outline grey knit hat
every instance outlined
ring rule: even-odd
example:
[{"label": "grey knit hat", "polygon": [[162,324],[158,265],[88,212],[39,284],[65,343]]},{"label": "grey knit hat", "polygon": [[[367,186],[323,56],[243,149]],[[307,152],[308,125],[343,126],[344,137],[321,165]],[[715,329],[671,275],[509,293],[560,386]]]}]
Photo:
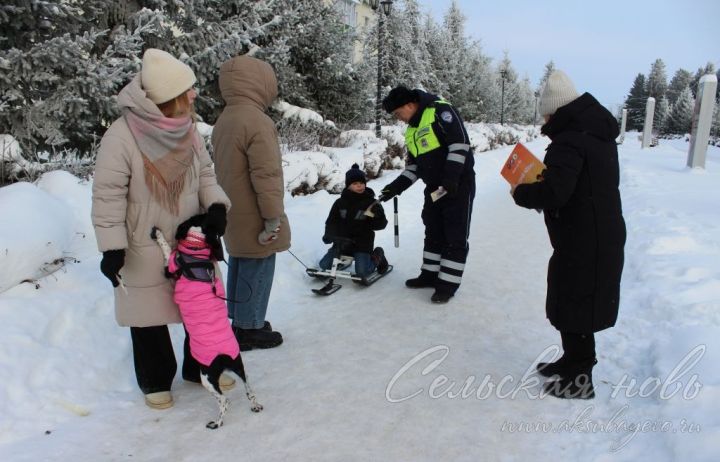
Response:
[{"label": "grey knit hat", "polygon": [[541,116],[550,115],[554,114],[557,109],[571,102],[580,96],[576,90],[574,84],[566,74],[560,70],[555,70],[549,76],[546,83],[539,102],[539,112]]}]

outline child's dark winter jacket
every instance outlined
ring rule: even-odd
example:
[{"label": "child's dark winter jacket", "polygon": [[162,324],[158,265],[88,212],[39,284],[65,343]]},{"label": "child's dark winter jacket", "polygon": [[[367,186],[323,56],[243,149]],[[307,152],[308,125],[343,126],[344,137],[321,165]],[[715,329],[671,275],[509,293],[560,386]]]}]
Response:
[{"label": "child's dark winter jacket", "polygon": [[334,237],[348,238],[353,240],[354,244],[343,248],[343,253],[350,254],[357,252],[372,253],[374,246],[374,231],[384,229],[388,223],[384,211],[380,204],[375,205],[372,210],[374,217],[368,217],[364,213],[375,200],[375,192],[367,187],[362,194],[355,193],[349,189],[345,189],[340,197],[333,205],[326,221],[325,233],[322,240],[326,243],[332,243]]}]

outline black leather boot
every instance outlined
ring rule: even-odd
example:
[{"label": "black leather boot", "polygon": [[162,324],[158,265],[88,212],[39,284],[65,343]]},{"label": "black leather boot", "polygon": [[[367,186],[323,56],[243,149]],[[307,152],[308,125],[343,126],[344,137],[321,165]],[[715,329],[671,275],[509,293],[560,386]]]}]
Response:
[{"label": "black leather boot", "polygon": [[418,277],[406,280],[405,285],[409,288],[434,288],[437,282],[437,273],[433,273],[428,271],[422,270],[420,275]]},{"label": "black leather boot", "polygon": [[592,368],[597,362],[594,358],[583,363],[576,363],[574,371],[565,375],[561,375],[559,380],[551,381],[545,383],[543,389],[548,395],[565,399],[591,399],[595,397],[594,387],[592,377]]}]

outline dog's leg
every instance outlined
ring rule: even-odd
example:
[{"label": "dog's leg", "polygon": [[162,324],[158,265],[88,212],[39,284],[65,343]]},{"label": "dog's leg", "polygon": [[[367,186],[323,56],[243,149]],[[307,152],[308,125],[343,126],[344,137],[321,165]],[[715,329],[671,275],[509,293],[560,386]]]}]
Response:
[{"label": "dog's leg", "polygon": [[[224,396],[219,388],[219,385],[213,384],[210,381],[207,373],[201,373],[201,384],[215,397],[218,402],[219,408],[219,416],[217,420],[209,422],[206,427],[210,429],[216,429],[223,425],[223,418],[229,406],[229,400]],[[215,381],[217,382],[217,377]]]},{"label": "dog's leg", "polygon": [[256,397],[254,392],[251,388],[247,381],[243,381],[246,391],[246,395],[251,404],[251,410],[254,412],[259,412],[263,410],[263,406],[257,402]]},{"label": "dog's leg", "polygon": [[164,260],[164,266],[167,267],[170,254],[171,254],[171,249],[162,232],[157,227],[153,227],[151,233],[151,237],[160,247]]},{"label": "dog's leg", "polygon": [[243,383],[245,387],[246,395],[251,405],[250,409],[254,412],[259,412],[263,410],[263,406],[257,402],[256,396],[249,384],[244,370],[244,365],[242,359],[239,354],[233,361],[232,365],[230,367],[230,371],[240,379]]}]

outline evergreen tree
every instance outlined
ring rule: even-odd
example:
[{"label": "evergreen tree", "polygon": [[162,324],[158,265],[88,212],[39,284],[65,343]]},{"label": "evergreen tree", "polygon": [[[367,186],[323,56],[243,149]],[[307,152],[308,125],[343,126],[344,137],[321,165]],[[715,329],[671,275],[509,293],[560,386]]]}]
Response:
[{"label": "evergreen tree", "polygon": [[[282,23],[272,37],[275,50],[268,54],[268,60],[276,62],[280,71],[278,75],[281,82],[281,96],[292,104],[313,109],[330,119],[341,123],[366,121],[374,105],[369,99],[372,69],[367,63],[352,63],[355,37],[353,30],[345,26],[337,10],[322,0],[300,2],[285,0],[286,4],[275,13],[285,12]],[[293,10],[293,14],[286,13]]]},{"label": "evergreen tree", "polygon": [[670,82],[666,93],[668,102],[671,106],[674,105],[682,91],[691,84],[693,77],[692,73],[682,68],[677,70]]},{"label": "evergreen tree", "polygon": [[465,36],[465,24],[466,18],[458,7],[456,0],[453,0],[448,10],[444,15],[441,34],[437,39],[440,44],[439,53],[432,57],[438,74],[443,79],[444,91],[440,94],[457,106],[461,105],[467,80],[469,76],[463,75],[462,63],[466,56],[467,40]]},{"label": "evergreen tree", "polygon": [[699,82],[700,78],[707,74],[715,74],[716,72],[714,64],[712,62],[708,62],[704,67],[700,67],[696,72],[690,86],[692,93],[694,98],[697,98],[697,94]]},{"label": "evergreen tree", "polygon": [[553,60],[550,60],[545,66],[544,72],[542,77],[537,87],[539,91],[542,91],[548,79],[550,74],[556,70],[556,67]]},{"label": "evergreen tree", "polygon": [[[717,138],[720,138],[720,104],[715,103],[715,106],[713,116],[713,122],[711,128],[711,135]],[[716,145],[720,145],[720,140],[716,140]]]},{"label": "evergreen tree", "polygon": [[657,59],[652,65],[647,79],[646,86],[647,94],[649,97],[653,97],[657,100],[664,97],[667,90],[667,83],[666,68],[664,63],[661,59]]},{"label": "evergreen tree", "polygon": [[366,65],[353,66],[351,60],[352,36],[340,23],[336,12],[322,0],[299,2],[292,0],[172,0],[92,0],[81,2],[70,0],[46,0],[39,2],[13,0],[0,7],[0,130],[16,137],[26,153],[68,147],[89,151],[108,125],[117,117],[116,95],[138,70],[144,50],[151,47],[161,48],[183,60],[196,72],[199,95],[196,104],[197,112],[206,122],[213,123],[222,105],[217,84],[219,65],[227,59],[259,46],[257,56],[270,62],[278,75],[280,93],[292,103],[315,109],[329,117],[343,121],[363,118],[368,109]]},{"label": "evergreen tree", "polygon": [[695,102],[689,86],[686,86],[680,93],[675,103],[672,107],[668,116],[664,132],[672,134],[684,134],[690,132]]},{"label": "evergreen tree", "polygon": [[444,67],[439,64],[436,59],[443,54],[443,47],[445,43],[443,39],[444,33],[443,29],[428,15],[425,19],[424,27],[426,40],[426,44],[429,56],[428,79],[424,86],[425,89],[433,93],[442,95],[447,93],[447,82]]},{"label": "evergreen tree", "polygon": [[647,96],[655,98],[656,102],[654,112],[653,123],[654,127],[662,127],[664,123],[664,119],[667,114],[668,107],[667,103],[662,102],[666,98],[667,86],[666,68],[664,63],[661,59],[657,59],[652,65],[646,84],[646,88]]},{"label": "evergreen tree", "polygon": [[[513,67],[508,53],[505,51],[503,59],[498,66],[497,75],[498,95],[500,99],[498,101],[498,110],[503,109],[502,114],[505,122],[516,123],[532,123],[534,112],[534,95],[530,83],[528,79],[519,80],[519,76]],[[505,69],[504,94],[504,99],[502,92],[503,80],[500,71]],[[500,113],[498,112],[496,120],[500,121]]]},{"label": "evergreen tree", "polygon": [[645,78],[644,74],[640,73],[636,77],[628,96],[625,101],[625,106],[628,112],[627,117],[627,130],[642,130],[644,122],[646,105],[648,96],[646,92]]},{"label": "evergreen tree", "polygon": [[416,0],[407,0],[403,3],[395,2],[392,15],[386,18],[385,39],[386,66],[384,74],[386,78],[384,83],[388,89],[402,84],[410,88],[423,87],[427,79],[427,71],[430,66],[430,59],[427,44],[427,38],[422,24],[423,16],[419,10],[419,6]]},{"label": "evergreen tree", "polygon": [[491,74],[489,65],[490,60],[483,55],[479,43],[469,40],[465,34],[465,23],[466,19],[459,8],[457,2],[453,1],[444,17],[442,27],[435,31],[434,38],[428,44],[433,70],[431,74],[436,77],[437,89],[429,89],[450,101],[467,121],[483,120],[486,114],[489,97],[488,79]]},{"label": "evergreen tree", "polygon": [[467,77],[467,85],[465,89],[465,98],[460,105],[460,110],[462,115],[465,120],[475,122],[488,121],[489,104],[492,100],[492,86],[488,84],[493,80],[492,76],[491,59],[483,54],[479,42],[472,42],[467,49],[467,55],[463,72]]},{"label": "evergreen tree", "polygon": [[[114,96],[138,68],[137,55],[141,53],[142,43],[141,34],[159,26],[151,20],[140,27],[130,30],[116,22],[119,2],[92,1],[78,2],[59,0],[38,2],[16,1],[3,5],[0,15],[0,31],[4,40],[0,41],[0,109],[0,133],[10,133],[18,140],[24,153],[31,156],[38,150],[51,150],[69,146],[86,150],[90,148],[103,130],[103,124],[117,116]],[[99,30],[97,25],[108,29]]]}]

